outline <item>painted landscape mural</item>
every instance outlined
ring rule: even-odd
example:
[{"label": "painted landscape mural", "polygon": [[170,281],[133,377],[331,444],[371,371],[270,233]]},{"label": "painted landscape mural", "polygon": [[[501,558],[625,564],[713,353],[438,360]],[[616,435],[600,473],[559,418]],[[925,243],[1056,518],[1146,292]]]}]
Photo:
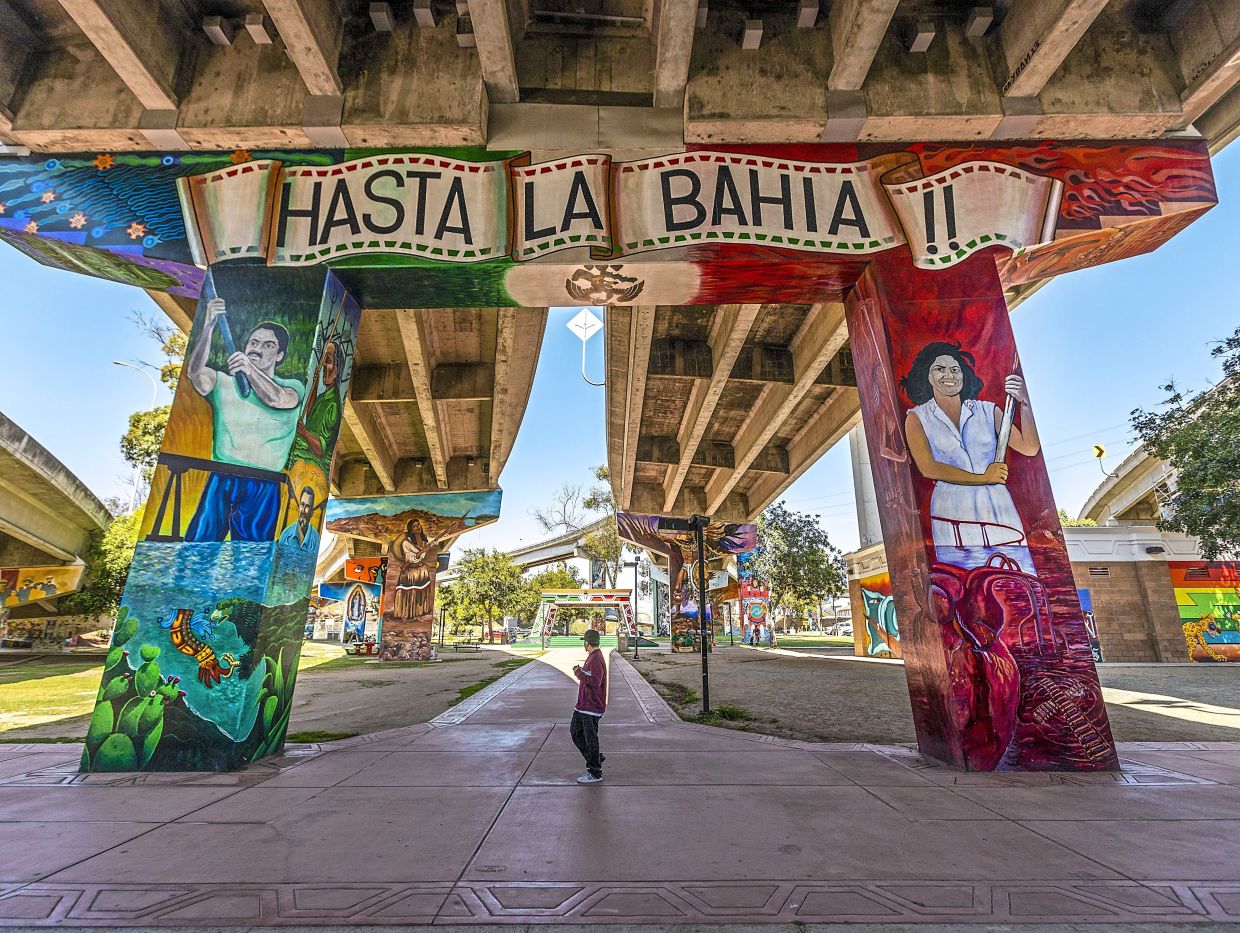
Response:
[{"label": "painted landscape mural", "polygon": [[463,532],[498,520],[502,495],[500,490],[470,493],[440,493],[334,500],[329,505],[327,527],[335,533],[379,542],[387,546],[382,589],[380,660],[430,660],[433,655],[432,634],[434,619],[435,576],[441,555]]},{"label": "painted landscape mural", "polygon": [[343,393],[347,391],[360,308],[331,272],[272,276],[266,269],[229,268],[208,273],[154,478],[151,492],[83,755],[83,771],[230,769],[283,748],[327,494],[327,471],[339,431]]},{"label": "painted landscape mural", "polygon": [[[699,615],[703,601],[698,594],[696,540],[694,533],[659,530],[659,516],[618,512],[616,518],[620,537],[633,544],[666,555],[669,561],[669,578],[671,609],[671,649],[675,652],[697,652],[702,650]],[[756,546],[757,528],[752,524],[711,522],[704,531],[706,559],[750,551]]]}]

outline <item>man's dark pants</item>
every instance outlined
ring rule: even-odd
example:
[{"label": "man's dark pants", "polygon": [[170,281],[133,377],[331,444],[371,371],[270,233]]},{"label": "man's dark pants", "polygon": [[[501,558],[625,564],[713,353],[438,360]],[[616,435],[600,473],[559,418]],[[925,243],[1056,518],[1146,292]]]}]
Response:
[{"label": "man's dark pants", "polygon": [[573,742],[584,757],[588,773],[595,777],[602,776],[602,758],[599,745],[598,735],[599,717],[586,714],[575,710],[571,721],[570,732]]}]

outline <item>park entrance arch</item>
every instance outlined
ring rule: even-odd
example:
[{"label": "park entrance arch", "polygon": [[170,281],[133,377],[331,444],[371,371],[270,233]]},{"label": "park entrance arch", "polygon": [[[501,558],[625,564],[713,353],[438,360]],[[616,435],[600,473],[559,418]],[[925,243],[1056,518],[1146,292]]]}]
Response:
[{"label": "park entrance arch", "polygon": [[[540,603],[534,626],[543,648],[555,645],[558,610],[562,608],[617,608],[618,616],[614,638],[618,649],[623,651],[627,649],[628,637],[637,638],[637,632],[632,600],[633,594],[630,590],[582,589],[565,590],[544,590],[540,596]],[[607,639],[606,632],[600,628],[600,637]]]}]

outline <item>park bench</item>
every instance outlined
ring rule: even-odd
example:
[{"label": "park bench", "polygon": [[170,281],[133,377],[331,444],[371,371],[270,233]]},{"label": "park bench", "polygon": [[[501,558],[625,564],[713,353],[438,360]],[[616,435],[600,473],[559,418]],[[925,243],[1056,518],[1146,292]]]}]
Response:
[{"label": "park bench", "polygon": [[374,655],[377,650],[377,643],[373,641],[368,641],[364,642],[354,642],[345,645],[345,649],[348,654],[359,655]]},{"label": "park bench", "polygon": [[476,651],[480,651],[480,642],[472,641],[466,641],[462,642],[455,642],[446,644],[445,647],[458,652],[463,650]]}]

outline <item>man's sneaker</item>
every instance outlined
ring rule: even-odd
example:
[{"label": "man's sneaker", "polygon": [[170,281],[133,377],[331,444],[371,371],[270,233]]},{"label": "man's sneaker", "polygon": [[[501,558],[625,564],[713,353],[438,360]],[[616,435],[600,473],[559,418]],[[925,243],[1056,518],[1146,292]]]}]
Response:
[{"label": "man's sneaker", "polygon": [[580,784],[589,784],[601,782],[603,779],[602,775],[595,776],[587,772],[576,779],[576,782]]}]

